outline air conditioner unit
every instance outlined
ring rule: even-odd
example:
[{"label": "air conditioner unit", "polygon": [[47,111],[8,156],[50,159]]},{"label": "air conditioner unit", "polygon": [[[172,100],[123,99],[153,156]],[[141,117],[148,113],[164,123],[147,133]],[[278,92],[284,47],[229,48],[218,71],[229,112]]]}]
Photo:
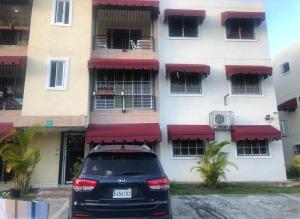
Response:
[{"label": "air conditioner unit", "polygon": [[231,111],[212,111],[209,115],[210,122],[210,126],[215,129],[218,130],[230,130],[233,128],[234,124],[234,113]]}]

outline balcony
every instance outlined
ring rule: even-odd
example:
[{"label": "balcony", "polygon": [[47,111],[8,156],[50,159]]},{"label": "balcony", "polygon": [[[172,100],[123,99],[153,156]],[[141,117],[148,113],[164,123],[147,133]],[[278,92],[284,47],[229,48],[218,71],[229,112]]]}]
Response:
[{"label": "balcony", "polygon": [[154,78],[153,74],[149,71],[145,70],[108,70],[104,71],[98,70],[100,71],[96,72],[94,86],[91,103],[92,103],[92,111],[103,110],[118,110],[124,112],[128,110],[141,109],[151,110],[156,111],[156,100],[154,94]]},{"label": "balcony", "polygon": [[26,48],[28,43],[30,26],[31,12],[31,5],[29,1],[13,0],[11,1],[5,1],[0,4],[0,55],[26,55]]},{"label": "balcony", "polygon": [[107,9],[99,8],[96,10],[94,43],[92,58],[108,58],[141,59],[156,59],[154,30],[153,17],[150,10],[132,9]]},{"label": "balcony", "polygon": [[0,65],[0,110],[22,110],[23,100],[24,88],[25,74],[25,70],[20,67],[21,66],[15,65]]}]

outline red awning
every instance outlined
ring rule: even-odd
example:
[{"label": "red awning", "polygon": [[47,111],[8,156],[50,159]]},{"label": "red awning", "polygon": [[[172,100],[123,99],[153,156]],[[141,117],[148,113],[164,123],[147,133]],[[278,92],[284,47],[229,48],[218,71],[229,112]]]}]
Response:
[{"label": "red awning", "polygon": [[206,65],[196,64],[166,64],[166,73],[168,74],[170,73],[180,71],[178,72],[195,73],[204,74],[205,76],[209,75],[210,71],[210,66]]},{"label": "red awning", "polygon": [[278,108],[279,111],[285,111],[292,112],[296,111],[297,107],[297,98],[292,98],[294,99],[291,99],[279,105]]},{"label": "red awning", "polygon": [[13,131],[14,128],[12,123],[0,123],[0,140],[4,137],[8,135],[11,131]]},{"label": "red awning", "polygon": [[216,137],[215,136],[214,130],[207,125],[169,125],[167,126],[168,132],[168,136],[169,140],[212,140]]},{"label": "red awning", "polygon": [[151,60],[123,59],[107,59],[93,58],[89,60],[88,65],[89,69],[95,68],[98,69],[141,69],[159,71],[159,61],[155,60]]},{"label": "red awning", "polygon": [[152,142],[159,142],[162,140],[162,136],[159,124],[157,123],[140,123],[138,124],[120,124],[98,125],[94,124],[90,125],[86,132],[85,139],[86,143],[92,143],[90,142],[99,143],[103,142],[107,143],[111,143],[116,142],[116,143],[129,142],[145,142],[143,141]]},{"label": "red awning", "polygon": [[143,0],[93,0],[93,5],[102,5],[117,6],[121,6],[138,7],[148,7],[155,8],[159,9],[159,1]]},{"label": "red awning", "polygon": [[269,125],[253,125],[249,126],[236,126],[232,132],[232,140],[236,141],[251,140],[270,140],[268,141],[275,140],[280,140],[281,138],[281,132],[273,127]]},{"label": "red awning", "polygon": [[239,65],[227,65],[225,66],[226,70],[227,79],[230,79],[232,75],[241,74],[252,74],[261,75],[267,78],[267,77],[272,75],[272,71],[273,71],[272,67],[264,66],[257,66]]},{"label": "red awning", "polygon": [[27,57],[25,56],[0,56],[0,65],[20,65],[24,66],[26,65]]},{"label": "red awning", "polygon": [[206,12],[205,10],[194,10],[178,9],[166,9],[164,13],[165,19],[166,20],[168,16],[183,16],[198,17],[202,19],[203,20],[205,18]]},{"label": "red awning", "polygon": [[265,12],[244,12],[230,11],[226,11],[228,12],[223,12],[221,15],[221,21],[222,25],[225,25],[226,21],[228,21],[230,19],[252,19],[257,20],[258,24],[263,21],[265,20]]}]

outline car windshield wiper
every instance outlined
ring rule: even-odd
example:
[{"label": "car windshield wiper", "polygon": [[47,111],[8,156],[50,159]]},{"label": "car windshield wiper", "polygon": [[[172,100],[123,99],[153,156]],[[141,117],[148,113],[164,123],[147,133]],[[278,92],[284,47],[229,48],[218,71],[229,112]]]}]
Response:
[{"label": "car windshield wiper", "polygon": [[144,175],[144,172],[130,171],[126,171],[128,172],[123,172],[122,175]]}]

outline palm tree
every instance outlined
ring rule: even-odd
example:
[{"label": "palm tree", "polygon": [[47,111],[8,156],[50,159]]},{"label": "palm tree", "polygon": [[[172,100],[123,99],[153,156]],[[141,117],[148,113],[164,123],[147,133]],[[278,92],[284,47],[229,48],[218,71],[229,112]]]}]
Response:
[{"label": "palm tree", "polygon": [[229,165],[233,166],[237,169],[237,166],[229,161],[228,161],[227,157],[227,153],[226,153],[220,150],[225,146],[231,143],[227,141],[223,141],[219,143],[217,143],[213,141],[214,142],[205,142],[205,149],[206,149],[204,154],[199,160],[197,163],[197,166],[193,167],[192,170],[195,170],[200,173],[203,178],[204,182],[204,184],[210,187],[214,187],[222,180],[226,180],[226,174],[227,166]]},{"label": "palm tree", "polygon": [[38,126],[28,128],[24,129],[18,129],[14,131],[7,137],[12,140],[7,142],[0,150],[0,155],[5,163],[6,169],[5,169],[7,173],[13,172],[13,178],[16,189],[20,189],[21,194],[27,194],[30,188],[30,182],[33,171],[36,165],[40,160],[40,151],[36,148],[31,145],[32,140],[38,129]]}]

